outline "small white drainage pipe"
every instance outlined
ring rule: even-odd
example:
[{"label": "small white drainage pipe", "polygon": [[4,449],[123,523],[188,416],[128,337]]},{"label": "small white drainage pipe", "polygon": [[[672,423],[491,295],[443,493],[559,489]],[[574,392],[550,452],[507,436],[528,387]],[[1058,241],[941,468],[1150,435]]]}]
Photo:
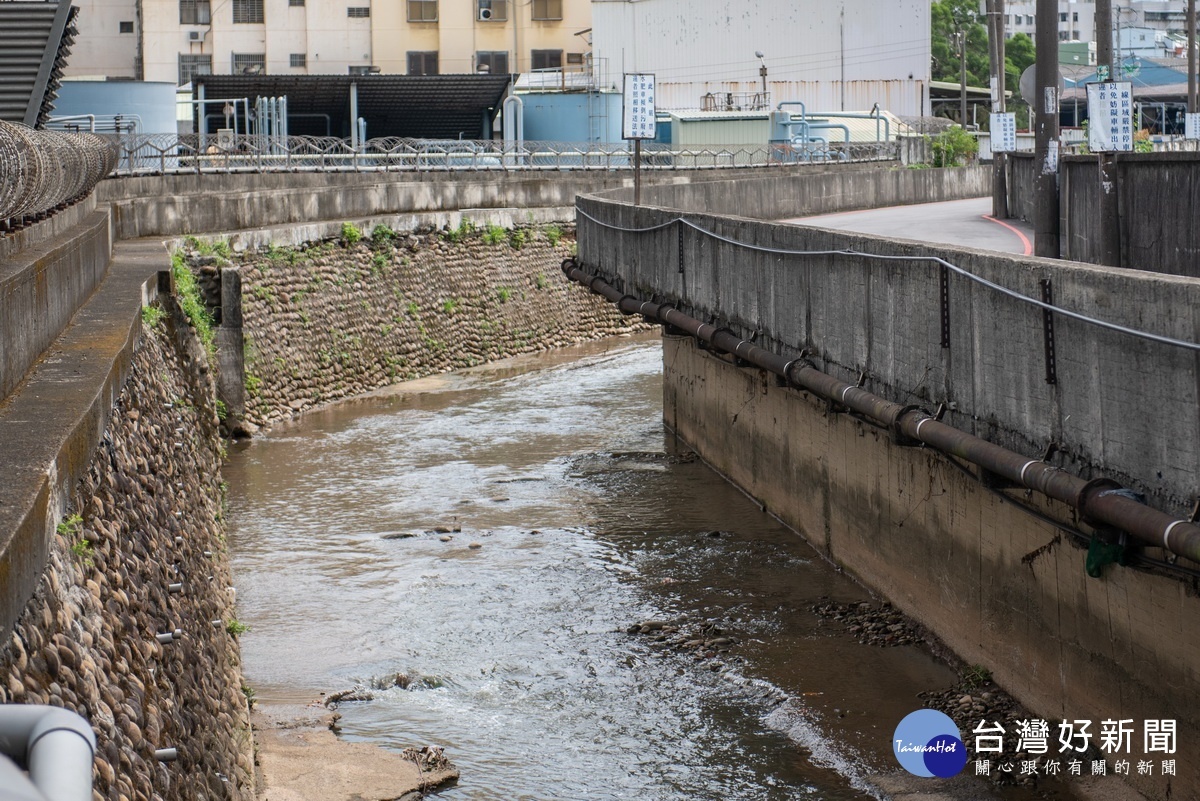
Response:
[{"label": "small white drainage pipe", "polygon": [[[0,753],[27,767],[29,780],[38,794],[29,798],[48,801],[91,801],[93,762],[96,746],[95,734],[88,722],[76,713],[55,706],[10,704],[0,706]],[[0,764],[0,776],[4,776],[10,765]]]}]

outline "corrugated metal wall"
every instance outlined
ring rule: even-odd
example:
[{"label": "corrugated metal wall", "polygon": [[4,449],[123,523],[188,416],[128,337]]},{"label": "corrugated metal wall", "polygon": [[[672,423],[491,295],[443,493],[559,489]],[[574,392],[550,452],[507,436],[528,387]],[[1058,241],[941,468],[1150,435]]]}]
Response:
[{"label": "corrugated metal wall", "polygon": [[593,53],[606,61],[613,75],[635,71],[655,73],[659,82],[659,108],[702,108],[702,97],[709,92],[756,93],[762,89],[757,50],[764,53],[772,105],[782,100],[799,100],[825,111],[867,109],[876,104],[899,115],[919,115],[925,108],[930,65],[930,5],[928,0],[834,0],[818,5],[795,3],[749,4],[732,0],[692,0],[688,2],[629,3],[593,1]]}]

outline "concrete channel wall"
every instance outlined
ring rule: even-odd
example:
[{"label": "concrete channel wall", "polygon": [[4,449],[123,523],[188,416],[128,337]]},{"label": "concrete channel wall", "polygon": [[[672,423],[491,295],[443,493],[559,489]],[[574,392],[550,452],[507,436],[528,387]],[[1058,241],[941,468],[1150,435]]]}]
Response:
[{"label": "concrete channel wall", "polygon": [[[822,175],[818,191],[801,176],[790,190],[772,179],[649,190],[640,209],[615,196],[581,198],[578,205],[580,265],[638,298],[662,300],[777,352],[809,357],[817,368],[899,403],[944,410],[943,422],[1087,478],[1107,475],[1147,495],[1149,504],[1183,517],[1191,514],[1200,462],[1196,353],[1054,315],[1055,383],[1048,383],[1042,310],[952,272],[946,275],[947,328],[942,329],[942,270],[923,256],[935,255],[997,284],[1036,298],[1048,279],[1056,305],[1127,326],[1194,342],[1200,338],[1200,280],[946,247],[930,247],[768,221],[829,210],[830,195],[855,200],[891,176],[846,175],[841,186]],[[1199,603],[1194,582],[1112,566],[1099,581],[1084,575],[1084,553],[1052,522],[1078,527],[1068,508],[1044,501],[1036,508],[1050,523],[1030,517],[941,456],[894,444],[888,435],[791,389],[780,389],[772,378],[699,352],[689,342],[668,342],[665,355],[666,421],[711,462],[835,560],[931,629],[967,661],[986,664],[1013,694],[1046,718],[1179,718],[1180,741],[1200,742]],[[1175,779],[1133,780],[1154,799],[1200,792],[1200,766],[1191,765]],[[933,182],[933,191],[912,199],[952,197],[956,171],[925,171],[908,187],[922,193],[921,180]],[[767,220],[712,213],[714,208],[751,210]],[[798,211],[793,198],[819,197],[815,207]],[[965,173],[964,195],[978,189]],[[774,208],[764,198],[787,199]]]}]

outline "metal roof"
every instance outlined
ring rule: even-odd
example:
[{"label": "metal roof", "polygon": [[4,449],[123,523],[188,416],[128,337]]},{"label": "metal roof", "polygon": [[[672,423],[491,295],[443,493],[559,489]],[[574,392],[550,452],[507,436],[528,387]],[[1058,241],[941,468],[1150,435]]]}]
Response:
[{"label": "metal roof", "polygon": [[[1139,67],[1133,75],[1129,76],[1119,69],[1116,80],[1130,82],[1133,86],[1133,92],[1136,99],[1182,99],[1186,101],[1188,82],[1186,68],[1186,60],[1156,60],[1145,57],[1138,57]],[[1067,79],[1067,88],[1063,94],[1063,99],[1086,98],[1086,84],[1098,81],[1097,72],[1092,73],[1074,80]]]},{"label": "metal roof", "polygon": [[331,136],[350,136],[350,86],[357,85],[357,115],[366,121],[368,136],[449,139],[480,139],[499,109],[511,78],[507,75],[463,74],[420,76],[374,74],[370,75],[204,75],[194,77],[198,92],[201,85],[208,99],[249,98],[252,102],[258,97],[287,97],[289,132],[294,135],[326,135],[326,114]]},{"label": "metal roof", "polygon": [[61,2],[0,2],[0,120],[41,128],[50,115],[68,55],[76,33],[74,22],[78,11],[68,0]]}]

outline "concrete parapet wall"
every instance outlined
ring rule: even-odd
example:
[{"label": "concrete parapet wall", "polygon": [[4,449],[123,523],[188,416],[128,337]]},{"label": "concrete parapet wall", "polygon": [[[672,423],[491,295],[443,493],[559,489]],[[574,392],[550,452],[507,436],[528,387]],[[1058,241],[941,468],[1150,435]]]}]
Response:
[{"label": "concrete parapet wall", "polygon": [[754,175],[737,178],[713,174],[686,184],[652,186],[643,190],[643,202],[648,205],[767,220],[772,220],[881,207],[980,197],[991,193],[991,169],[981,166],[952,169],[912,169],[864,164],[813,172],[770,175]]},{"label": "concrete parapet wall", "polygon": [[[947,423],[1036,459],[1054,442],[1054,463],[1087,478],[1104,473],[1146,494],[1154,506],[1183,517],[1191,512],[1200,466],[1200,428],[1197,353],[1054,316],[1057,383],[1047,384],[1042,310],[955,274],[948,274],[949,348],[942,348],[939,266],[921,257],[939,256],[980,277],[1030,297],[1041,298],[1041,280],[1050,280],[1056,305],[1132,328],[1189,341],[1200,339],[1200,280],[956,248],[902,244],[875,237],[693,212],[722,193],[715,184],[696,197],[676,189],[672,198],[697,229],[673,222],[681,212],[668,208],[631,206],[596,198],[580,199],[579,246],[581,263],[647,298],[657,293],[698,318],[720,320],[782,352],[808,351],[818,367],[896,402],[946,408]],[[752,181],[725,184],[726,207],[762,194]],[[790,203],[778,216],[795,214]]]},{"label": "concrete parapet wall", "polygon": [[[450,171],[422,173],[402,172],[186,174],[110,179],[97,188],[97,201],[113,205],[118,239],[235,231],[267,226],[304,225],[315,221],[350,220],[386,215],[469,209],[570,207],[578,194],[633,186],[629,171],[581,170],[559,172]],[[736,178],[776,174],[805,174],[837,169],[861,169],[857,166],[837,168],[826,165],[791,165],[739,170],[720,170],[723,177]],[[715,174],[712,170],[647,170],[643,173],[646,184],[669,184],[708,180]]]},{"label": "concrete parapet wall", "polygon": [[[85,299],[91,295],[107,270],[113,242],[108,211],[88,211],[89,204],[80,204],[55,217],[0,240],[4,247],[0,251],[0,399],[5,398],[20,382],[30,367],[63,329]],[[24,244],[24,249],[16,250],[16,244]]]},{"label": "concrete parapet wall", "polygon": [[[934,452],[895,444],[887,432],[830,409],[828,403],[794,389],[777,387],[773,374],[740,367],[698,349],[690,338],[664,337],[664,414],[666,423],[707,460],[831,558],[931,630],[968,663],[987,665],[999,683],[1046,720],[1090,720],[1094,739],[1103,720],[1133,720],[1132,753],[1120,754],[1126,760],[1152,759],[1154,776],[1132,775],[1128,780],[1151,799],[1194,798],[1200,790],[1200,764],[1187,756],[1200,738],[1200,601],[1192,584],[1128,569],[1110,568],[1099,581],[1084,573],[1085,550],[1047,520],[1039,520]],[[1142,753],[1144,721],[1177,720],[1178,754]],[[1050,518],[1069,519],[1069,509],[1046,501],[1034,510]],[[1175,759],[1176,777],[1161,776],[1162,759]],[[1057,727],[1051,725],[1050,756],[1057,755]],[[1010,754],[1016,742],[1011,731],[1005,745]]]},{"label": "concrete parapet wall", "polygon": [[[1194,223],[1194,210],[1200,201],[1200,152],[1158,152],[1154,153],[1120,153],[1115,156],[1115,184],[1107,189],[1100,184],[1096,155],[1065,156],[1060,163],[1060,249],[1062,258],[1089,263],[1101,263],[1103,250],[1101,199],[1106,192],[1116,192],[1120,225],[1120,265],[1125,268],[1200,278],[1200,229]],[[1034,162],[1031,154],[1012,154],[1009,180],[1010,216],[1032,221],[1034,206]]]}]

